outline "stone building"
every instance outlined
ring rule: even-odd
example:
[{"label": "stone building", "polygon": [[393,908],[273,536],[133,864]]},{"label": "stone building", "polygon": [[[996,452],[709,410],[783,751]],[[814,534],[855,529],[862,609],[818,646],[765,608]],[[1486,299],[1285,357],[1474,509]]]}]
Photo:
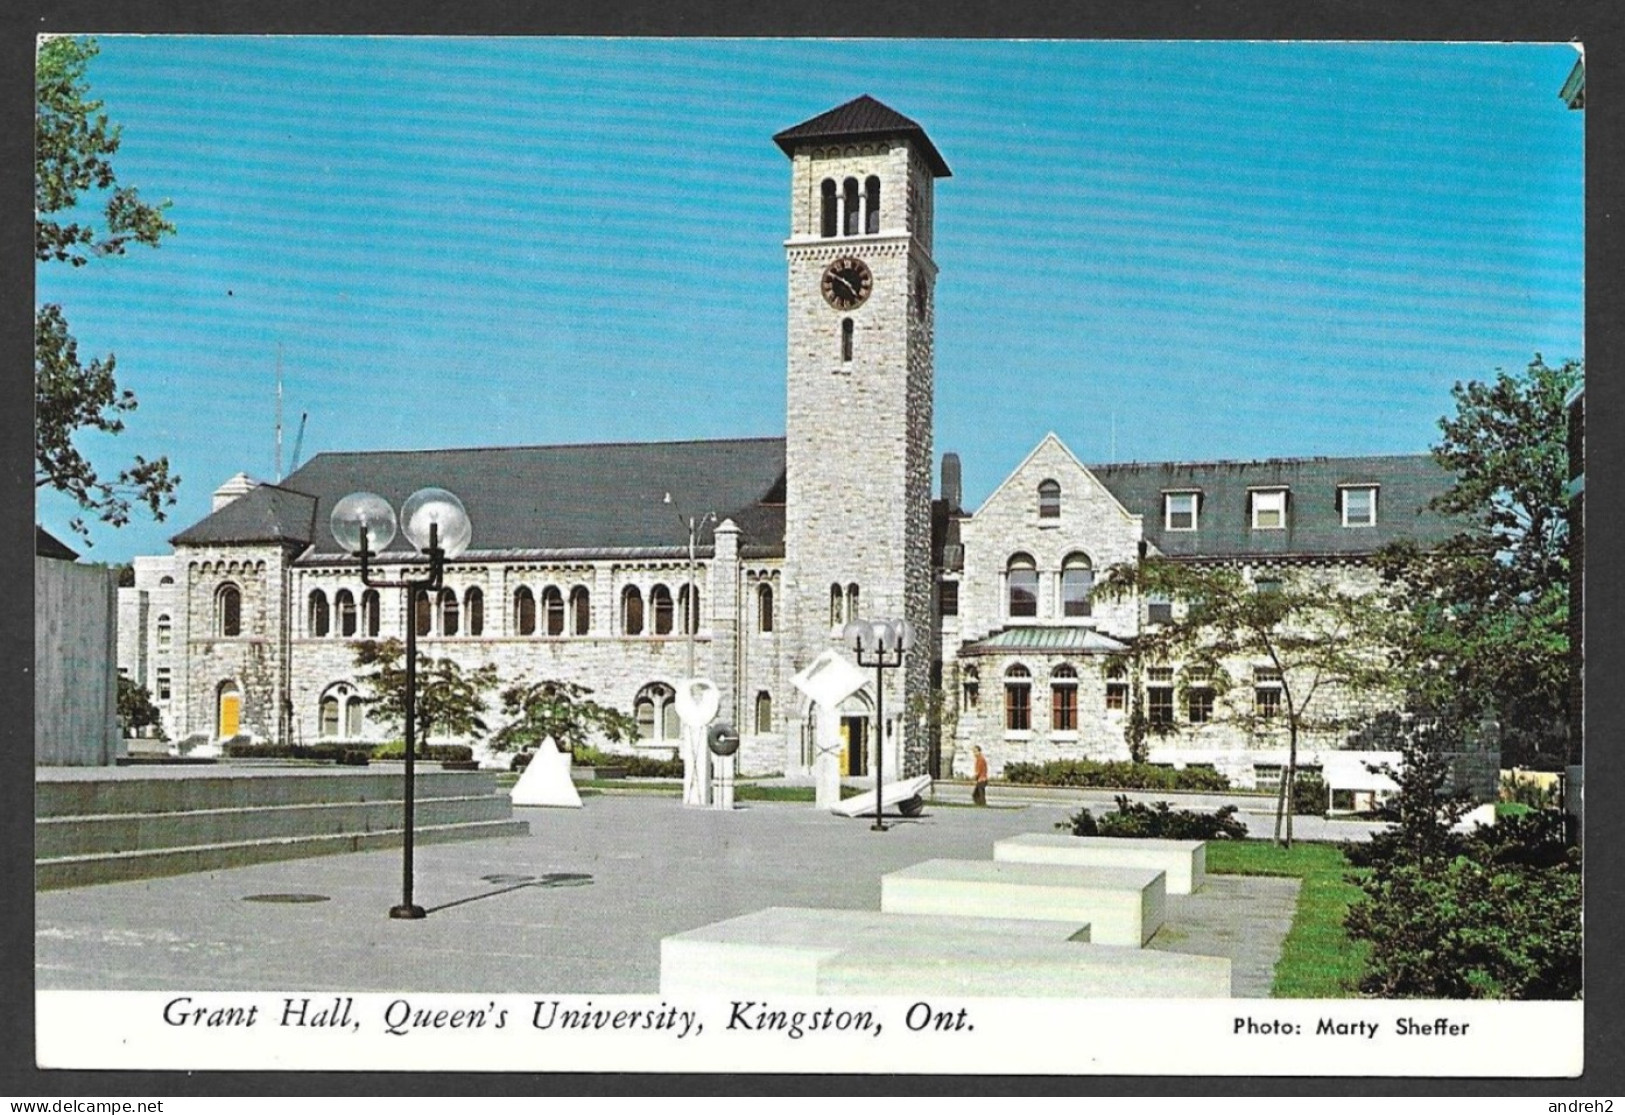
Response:
[{"label": "stone building", "polygon": [[[810,772],[814,735],[807,703],[789,679],[839,640],[849,618],[905,617],[922,633],[902,670],[887,672],[881,740],[873,739],[873,693],[866,688],[838,710],[847,744],[843,772],[867,775],[878,742],[888,771],[944,773],[969,763],[969,743],[980,742],[995,762],[1056,756],[1125,757],[1126,679],[1112,669],[1161,601],[1095,602],[1093,577],[1146,551],[1239,564],[1255,579],[1307,571],[1357,582],[1375,546],[1402,536],[1427,541],[1445,532],[1424,508],[1448,479],[1425,457],[1085,467],[1051,434],[974,513],[961,507],[957,457],[945,456],[942,489],[933,498],[934,189],[949,167],[919,124],[864,96],[773,137],[791,162],[786,429],[784,438],[321,454],[276,485],[236,476],[217,492],[213,513],[173,537],[172,555],[136,560],[136,588],[123,591],[120,661],[154,693],[172,739],[383,740],[355,678],[352,642],[400,635],[414,621],[423,653],[498,667],[506,683],[547,677],[578,682],[639,721],[639,747],[669,755],[676,740],[673,685],[693,670],[721,687],[723,715],[740,729],[742,772]],[[457,492],[474,526],[471,546],[449,566],[444,590],[409,607],[401,590],[369,590],[329,529],[333,503],[353,491],[375,491],[395,505],[425,485]],[[1213,731],[1166,762],[1211,761],[1246,782],[1268,766],[1270,740],[1239,735],[1216,720]],[[399,539],[385,558],[409,552]]]}]

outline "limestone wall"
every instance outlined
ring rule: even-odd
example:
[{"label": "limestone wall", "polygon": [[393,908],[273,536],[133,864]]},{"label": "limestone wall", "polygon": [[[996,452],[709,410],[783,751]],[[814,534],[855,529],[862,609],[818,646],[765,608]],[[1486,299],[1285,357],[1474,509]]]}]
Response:
[{"label": "limestone wall", "polygon": [[117,720],[117,614],[115,573],[107,567],[36,557],[34,572],[35,620],[35,762],[48,765],[111,765],[122,748]]}]

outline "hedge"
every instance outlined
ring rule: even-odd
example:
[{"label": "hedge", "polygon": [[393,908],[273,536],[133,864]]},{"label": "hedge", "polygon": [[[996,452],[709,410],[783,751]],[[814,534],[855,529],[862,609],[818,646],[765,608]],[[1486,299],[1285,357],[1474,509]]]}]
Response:
[{"label": "hedge", "polygon": [[1182,771],[1153,764],[1124,761],[1052,760],[1042,763],[1015,762],[1005,765],[1002,777],[1010,783],[1067,787],[1088,787],[1122,789],[1216,791],[1231,789],[1229,780],[1217,771],[1202,767],[1188,767]]}]

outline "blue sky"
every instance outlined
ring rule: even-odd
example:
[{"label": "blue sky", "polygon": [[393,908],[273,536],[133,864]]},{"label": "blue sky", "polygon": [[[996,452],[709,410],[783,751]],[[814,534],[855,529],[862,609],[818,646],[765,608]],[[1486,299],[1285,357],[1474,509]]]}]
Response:
[{"label": "blue sky", "polygon": [[[1583,118],[1556,97],[1576,53],[1554,45],[201,37],[102,37],[91,85],[125,133],[117,171],[149,199],[169,199],[178,233],[155,251],[38,272],[38,298],[62,302],[84,355],[116,352],[120,380],[142,400],[122,436],[81,439],[106,473],[136,454],[167,454],[183,485],[169,522],[93,527],[90,561],[167,551],[167,537],[206,514],[212,490],[237,471],[275,479],[275,373],[282,349],[286,469],[301,413],[310,415],[302,452],[775,435],[783,433],[788,163],[771,134],[865,92],[921,123],[955,172],[937,191],[936,448],[961,454],[967,502],[978,504],[1050,429],[1087,462],[1417,452],[1433,441],[1453,383],[1545,358],[1583,357]],[[67,540],[71,505],[46,494],[39,520]]]}]

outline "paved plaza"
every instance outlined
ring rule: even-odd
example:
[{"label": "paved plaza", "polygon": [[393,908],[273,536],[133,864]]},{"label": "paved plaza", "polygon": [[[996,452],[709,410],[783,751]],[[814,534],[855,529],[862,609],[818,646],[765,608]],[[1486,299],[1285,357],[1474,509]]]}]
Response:
[{"label": "paved plaza", "polygon": [[[656,993],[660,938],[772,905],[879,910],[882,874],[937,857],[990,859],[995,840],[1025,832],[1048,832],[1076,805],[1010,805],[982,810],[938,803],[917,819],[898,819],[887,833],[872,832],[869,819],[843,819],[805,804],[751,803],[730,813],[684,807],[676,799],[643,795],[600,795],[586,798],[584,809],[516,809],[531,825],[530,836],[418,847],[415,900],[430,912],[421,922],[391,921],[386,911],[401,898],[399,850],[337,855],[36,894],[37,980],[40,989]],[[1150,947],[1232,957],[1237,996],[1264,997],[1296,900],[1296,880],[1220,878],[1199,896],[1169,896],[1168,923]],[[256,901],[255,896],[319,896],[317,901]]]}]

